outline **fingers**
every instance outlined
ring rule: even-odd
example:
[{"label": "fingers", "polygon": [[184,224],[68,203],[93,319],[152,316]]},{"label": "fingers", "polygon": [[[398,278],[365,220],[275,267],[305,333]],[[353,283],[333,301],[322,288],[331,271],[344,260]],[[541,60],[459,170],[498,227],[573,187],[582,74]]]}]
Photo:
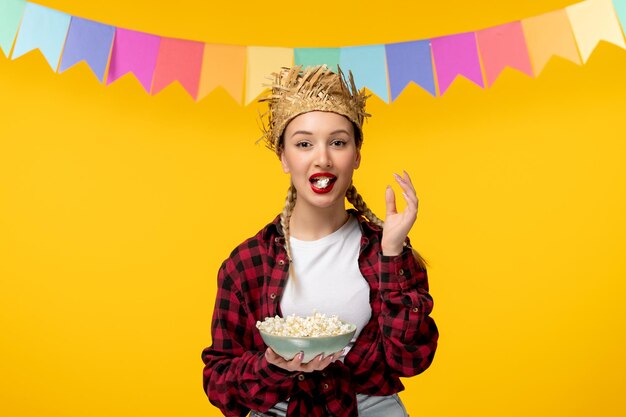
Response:
[{"label": "fingers", "polygon": [[331,355],[325,356],[321,354],[317,356],[308,362],[304,363],[302,361],[304,356],[302,352],[298,353],[292,360],[287,360],[275,353],[269,346],[265,353],[266,360],[270,363],[286,370],[294,372],[311,372],[321,370],[327,367],[331,363],[335,361],[340,356],[341,351]]},{"label": "fingers", "polygon": [[268,347],[265,352],[265,357],[268,362],[274,365],[287,369],[284,365],[287,361],[279,355],[274,352],[270,347]]},{"label": "fingers", "polygon": [[404,170],[403,171],[403,178],[409,185],[410,183],[411,189],[412,187],[414,191],[414,188],[411,180],[408,173]]},{"label": "fingers", "polygon": [[397,213],[395,197],[395,194],[391,186],[387,186],[385,193],[386,209],[387,216],[388,215]]},{"label": "fingers", "polygon": [[403,176],[394,173],[393,175],[403,191],[403,195],[409,206],[417,211],[418,201],[415,189],[407,172],[403,170]]},{"label": "fingers", "polygon": [[302,367],[303,372],[310,372],[322,370],[327,367],[330,363],[334,362],[339,356],[339,353],[335,353],[324,357],[324,354],[320,354],[307,363],[303,364]]}]

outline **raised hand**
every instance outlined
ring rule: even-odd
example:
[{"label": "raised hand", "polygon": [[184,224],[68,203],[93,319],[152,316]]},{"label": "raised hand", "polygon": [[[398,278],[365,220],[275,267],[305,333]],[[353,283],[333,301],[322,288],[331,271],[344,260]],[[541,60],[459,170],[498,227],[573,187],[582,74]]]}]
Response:
[{"label": "raised hand", "polygon": [[403,170],[403,177],[394,173],[395,179],[403,191],[402,194],[407,204],[405,208],[402,212],[398,213],[396,207],[395,194],[391,186],[387,187],[385,195],[386,203],[386,214],[382,240],[382,247],[383,255],[390,256],[399,255],[402,251],[404,243],[409,232],[416,220],[418,209],[418,199],[413,185],[407,172]]}]

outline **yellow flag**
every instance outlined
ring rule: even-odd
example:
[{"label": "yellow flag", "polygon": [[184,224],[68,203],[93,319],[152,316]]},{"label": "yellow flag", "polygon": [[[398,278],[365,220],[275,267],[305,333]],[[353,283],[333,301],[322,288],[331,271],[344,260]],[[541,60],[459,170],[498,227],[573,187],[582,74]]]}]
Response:
[{"label": "yellow flag", "polygon": [[264,84],[266,85],[270,83],[269,77],[271,73],[276,72],[282,67],[292,67],[294,60],[294,52],[293,48],[272,47],[259,47],[249,46],[247,50],[246,90],[246,104],[248,104],[267,88]]},{"label": "yellow flag", "polygon": [[626,46],[619,22],[611,0],[589,0],[568,7],[566,8],[583,62],[586,62],[599,41],[603,40],[614,44],[626,49]]}]

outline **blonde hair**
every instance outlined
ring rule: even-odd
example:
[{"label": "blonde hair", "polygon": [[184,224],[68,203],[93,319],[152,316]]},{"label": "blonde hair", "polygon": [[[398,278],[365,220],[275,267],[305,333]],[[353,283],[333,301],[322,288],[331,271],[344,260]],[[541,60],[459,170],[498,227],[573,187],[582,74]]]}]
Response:
[{"label": "blonde hair", "polygon": [[[284,235],[285,241],[285,247],[290,264],[290,271],[292,271],[291,265],[293,260],[289,241],[290,235],[290,229],[289,225],[291,216],[297,200],[297,191],[292,183],[288,190],[287,196],[283,210],[280,216],[280,220]],[[353,205],[355,209],[371,223],[381,228],[384,228],[384,222],[377,216],[369,208],[362,197],[358,192],[352,183],[346,192],[346,199]],[[421,268],[425,269],[428,265],[426,261],[416,250],[412,249],[413,253],[418,264]]]},{"label": "blonde hair", "polygon": [[295,188],[293,184],[291,184],[288,190],[287,196],[283,210],[280,217],[280,220],[284,235],[285,241],[285,248],[291,265],[292,258],[289,240],[290,236],[290,225],[289,227],[290,220],[296,201],[297,197],[297,193]]}]

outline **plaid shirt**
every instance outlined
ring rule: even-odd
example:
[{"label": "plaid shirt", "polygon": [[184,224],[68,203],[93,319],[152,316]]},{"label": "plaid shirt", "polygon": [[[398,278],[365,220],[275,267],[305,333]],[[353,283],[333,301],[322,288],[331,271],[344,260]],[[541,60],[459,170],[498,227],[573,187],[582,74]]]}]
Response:
[{"label": "plaid shirt", "polygon": [[362,233],[359,261],[360,270],[370,287],[371,318],[342,362],[336,361],[323,370],[309,373],[297,373],[286,371],[267,362],[264,356],[266,347],[256,327],[256,322],[270,316],[281,315],[279,303],[288,278],[289,264],[284,246],[285,241],[278,217],[253,237],[240,244],[222,265],[218,274],[218,289],[212,323],[212,345],[202,351],[204,389],[211,403],[216,406],[227,416],[244,416],[252,409],[263,413],[279,402],[289,399],[287,416],[357,416],[356,393],[379,396],[394,394],[404,389],[399,378],[416,375],[427,369],[433,360],[437,344],[438,330],[430,315],[434,303],[428,292],[427,272],[416,262],[409,245],[402,254],[394,257],[383,256],[381,248],[382,230],[358,215],[359,223]]}]

